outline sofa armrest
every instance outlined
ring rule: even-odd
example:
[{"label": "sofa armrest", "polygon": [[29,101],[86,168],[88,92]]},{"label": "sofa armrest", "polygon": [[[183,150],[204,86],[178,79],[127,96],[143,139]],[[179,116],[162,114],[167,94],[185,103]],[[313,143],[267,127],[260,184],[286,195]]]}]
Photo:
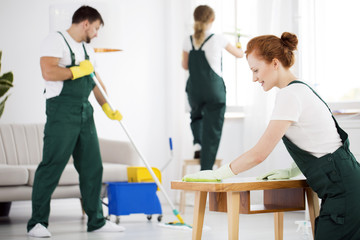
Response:
[{"label": "sofa armrest", "polygon": [[101,153],[102,161],[105,163],[116,163],[128,165],[133,166],[140,165],[140,160],[141,160],[133,146],[132,146],[130,142],[105,139],[99,138],[100,151]]}]

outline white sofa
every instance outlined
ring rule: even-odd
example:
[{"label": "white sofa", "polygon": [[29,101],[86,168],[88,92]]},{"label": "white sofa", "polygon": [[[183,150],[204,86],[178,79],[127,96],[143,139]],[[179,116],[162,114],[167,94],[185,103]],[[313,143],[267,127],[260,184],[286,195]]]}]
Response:
[{"label": "white sofa", "polygon": [[[37,166],[42,160],[43,136],[44,124],[0,124],[0,215],[7,215],[12,201],[31,200],[32,187],[34,180],[34,176]],[[134,166],[139,165],[140,159],[131,145],[130,142],[99,139],[101,153],[103,164],[103,183],[110,182],[127,181],[127,166]],[[78,173],[75,169],[71,158],[62,175],[58,186],[52,196],[52,198],[81,198],[79,187]]]}]

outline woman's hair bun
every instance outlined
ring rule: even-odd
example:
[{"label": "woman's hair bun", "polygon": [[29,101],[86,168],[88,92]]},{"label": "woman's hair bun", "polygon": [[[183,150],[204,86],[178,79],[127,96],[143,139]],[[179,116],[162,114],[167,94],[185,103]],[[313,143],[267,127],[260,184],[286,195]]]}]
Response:
[{"label": "woman's hair bun", "polygon": [[292,33],[286,32],[285,32],[281,35],[281,39],[284,45],[284,46],[288,47],[290,51],[293,51],[297,49],[298,39],[296,35]]}]

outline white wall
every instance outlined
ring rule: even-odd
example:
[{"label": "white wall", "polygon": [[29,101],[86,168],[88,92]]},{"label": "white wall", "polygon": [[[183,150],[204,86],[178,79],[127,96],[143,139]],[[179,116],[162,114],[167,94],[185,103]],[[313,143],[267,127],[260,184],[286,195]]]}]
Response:
[{"label": "white wall", "polygon": [[[99,73],[106,86],[113,103],[124,115],[124,124],[150,165],[160,168],[169,158],[168,138],[172,136],[174,145],[174,159],[163,173],[164,184],[170,195],[175,196],[179,191],[170,191],[170,180],[179,179],[182,159],[192,157],[192,137],[189,125],[189,116],[185,111],[186,98],[185,89],[186,73],[181,67],[182,42],[185,34],[185,22],[189,22],[193,9],[189,0],[131,0],[95,0],[83,1],[61,0],[1,0],[0,5],[0,27],[2,34],[0,41],[0,48],[3,52],[2,63],[2,73],[12,70],[14,74],[14,84],[0,123],[45,123],[45,100],[42,95],[44,87],[39,65],[39,50],[42,41],[54,26],[65,24],[51,23],[49,13],[56,7],[60,9],[73,8],[85,4],[97,8],[104,18],[105,26],[99,31],[99,37],[91,43],[96,47],[116,47],[125,50],[120,53],[103,55],[99,55]],[[226,119],[218,156],[228,163],[242,152],[241,119]],[[94,114],[99,137],[123,140],[127,138],[117,123],[109,120],[104,114],[92,95],[90,98],[95,110]]]}]

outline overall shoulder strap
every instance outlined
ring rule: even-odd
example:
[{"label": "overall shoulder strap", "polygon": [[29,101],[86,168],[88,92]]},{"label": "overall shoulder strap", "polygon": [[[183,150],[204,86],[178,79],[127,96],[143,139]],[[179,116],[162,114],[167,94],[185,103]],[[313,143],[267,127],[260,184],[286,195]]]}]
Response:
[{"label": "overall shoulder strap", "polygon": [[192,50],[195,50],[193,43],[193,39],[191,34],[190,36],[190,39],[192,47]]},{"label": "overall shoulder strap", "polygon": [[210,34],[204,41],[200,47],[199,50],[202,50],[202,48],[204,45],[214,34]]},{"label": "overall shoulder strap", "polygon": [[[330,112],[333,119],[335,123],[335,125],[339,134],[341,139],[342,139],[343,144],[348,144],[347,142],[348,138],[348,134],[340,127],[331,110],[327,104],[312,88],[307,84],[303,82],[298,80],[294,80],[288,84],[288,86],[294,83],[298,83],[303,84],[309,87],[312,91],[326,106]],[[286,139],[285,135],[284,136]]]},{"label": "overall shoulder strap", "polygon": [[333,112],[331,110],[325,101],[312,89],[309,85],[304,82],[297,80],[295,80],[293,81],[288,84],[288,86],[292,84],[297,83],[303,84],[310,88],[315,95],[323,102],[331,113]]},{"label": "overall shoulder strap", "polygon": [[313,89],[307,84],[301,81],[296,80],[291,82],[287,85],[290,85],[294,83],[300,83],[305,85],[309,87],[312,91],[326,106],[330,112],[333,119],[335,123],[337,129],[340,136],[344,143],[347,138],[347,135],[340,127],[331,110],[327,104]]},{"label": "overall shoulder strap", "polygon": [[66,39],[63,34],[59,31],[57,32],[62,36],[70,51],[71,59],[72,66],[73,65],[75,65],[75,55],[72,50]]},{"label": "overall shoulder strap", "polygon": [[82,43],[83,49],[84,49],[85,57],[86,60],[89,60],[89,55],[87,53],[84,43]]}]

